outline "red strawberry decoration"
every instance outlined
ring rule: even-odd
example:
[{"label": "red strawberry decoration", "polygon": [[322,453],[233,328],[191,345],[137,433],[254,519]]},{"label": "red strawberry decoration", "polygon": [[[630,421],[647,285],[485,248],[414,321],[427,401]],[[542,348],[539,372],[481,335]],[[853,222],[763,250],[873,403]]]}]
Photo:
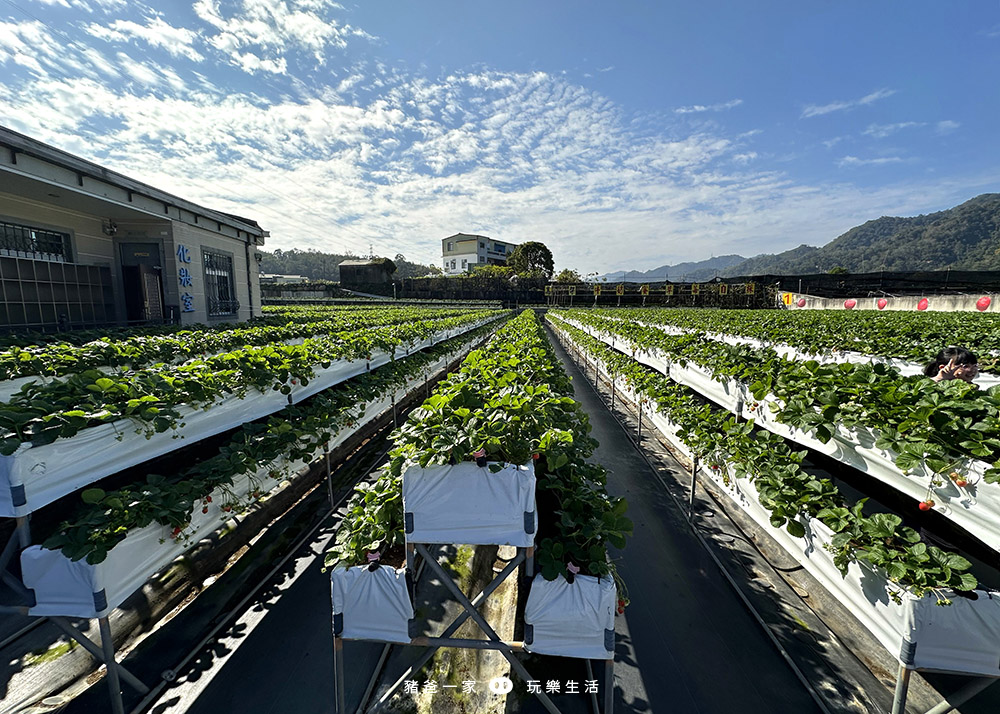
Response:
[{"label": "red strawberry decoration", "polygon": [[801,308],[806,306],[806,300],[805,298],[801,298],[796,302],[797,306]]},{"label": "red strawberry decoration", "polygon": [[977,301],[976,305],[976,309],[981,312],[987,310],[991,303],[991,298],[988,296],[983,296]]},{"label": "red strawberry decoration", "polygon": [[857,305],[857,301],[853,298],[851,299],[845,300],[844,305],[845,309],[851,310]]},{"label": "red strawberry decoration", "polygon": [[877,300],[877,307],[879,310],[883,310],[888,304],[888,300],[884,298],[881,298]]},{"label": "red strawberry decoration", "polygon": [[927,298],[923,298],[918,302],[917,307],[917,311],[924,311],[928,309],[929,305],[929,301]]}]

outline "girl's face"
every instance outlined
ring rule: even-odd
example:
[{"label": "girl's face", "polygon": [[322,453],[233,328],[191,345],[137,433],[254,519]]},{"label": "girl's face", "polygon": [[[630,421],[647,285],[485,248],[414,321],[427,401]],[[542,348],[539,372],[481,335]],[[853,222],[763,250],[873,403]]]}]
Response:
[{"label": "girl's face", "polygon": [[976,376],[979,374],[978,364],[966,364],[964,365],[955,365],[955,377],[971,383]]}]

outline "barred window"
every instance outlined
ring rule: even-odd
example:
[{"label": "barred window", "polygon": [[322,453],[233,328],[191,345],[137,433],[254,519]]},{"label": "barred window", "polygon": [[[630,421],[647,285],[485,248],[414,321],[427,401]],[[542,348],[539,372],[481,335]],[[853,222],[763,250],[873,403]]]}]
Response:
[{"label": "barred window", "polygon": [[0,221],[0,254],[16,257],[25,257],[52,260],[64,262],[69,260],[69,254],[70,238],[69,234]]},{"label": "barred window", "polygon": [[235,294],[232,256],[203,249],[207,311],[209,316],[235,316],[240,307]]}]

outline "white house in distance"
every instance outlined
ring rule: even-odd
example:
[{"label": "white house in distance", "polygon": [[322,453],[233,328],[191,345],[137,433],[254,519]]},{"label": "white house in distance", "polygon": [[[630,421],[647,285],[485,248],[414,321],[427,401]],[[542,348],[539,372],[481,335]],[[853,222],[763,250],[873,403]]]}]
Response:
[{"label": "white house in distance", "polygon": [[254,220],[204,207],[133,179],[6,128],[0,126],[0,332],[30,329],[45,330],[178,321],[183,324],[241,321],[261,314],[258,250],[268,235]]},{"label": "white house in distance", "polygon": [[484,236],[470,234],[458,233],[442,240],[442,249],[443,269],[446,275],[457,275],[469,272],[477,265],[503,265],[517,244],[497,240]]}]

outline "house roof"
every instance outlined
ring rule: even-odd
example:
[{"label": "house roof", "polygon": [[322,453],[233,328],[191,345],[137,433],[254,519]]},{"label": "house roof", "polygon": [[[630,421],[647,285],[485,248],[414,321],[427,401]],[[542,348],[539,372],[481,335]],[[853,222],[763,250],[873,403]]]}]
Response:
[{"label": "house roof", "polygon": [[[69,170],[77,174],[80,187],[84,176],[118,187],[127,191],[151,198],[168,206],[173,206],[244,231],[256,237],[259,245],[263,245],[262,239],[270,234],[263,231],[257,222],[240,216],[211,209],[181,198],[129,177],[7,128],[0,125],[0,145],[11,151],[13,156],[23,154]],[[14,174],[31,175],[19,170],[15,160],[13,166],[0,166],[2,170]],[[65,188],[86,195],[93,194],[76,186],[65,186]]]}]

